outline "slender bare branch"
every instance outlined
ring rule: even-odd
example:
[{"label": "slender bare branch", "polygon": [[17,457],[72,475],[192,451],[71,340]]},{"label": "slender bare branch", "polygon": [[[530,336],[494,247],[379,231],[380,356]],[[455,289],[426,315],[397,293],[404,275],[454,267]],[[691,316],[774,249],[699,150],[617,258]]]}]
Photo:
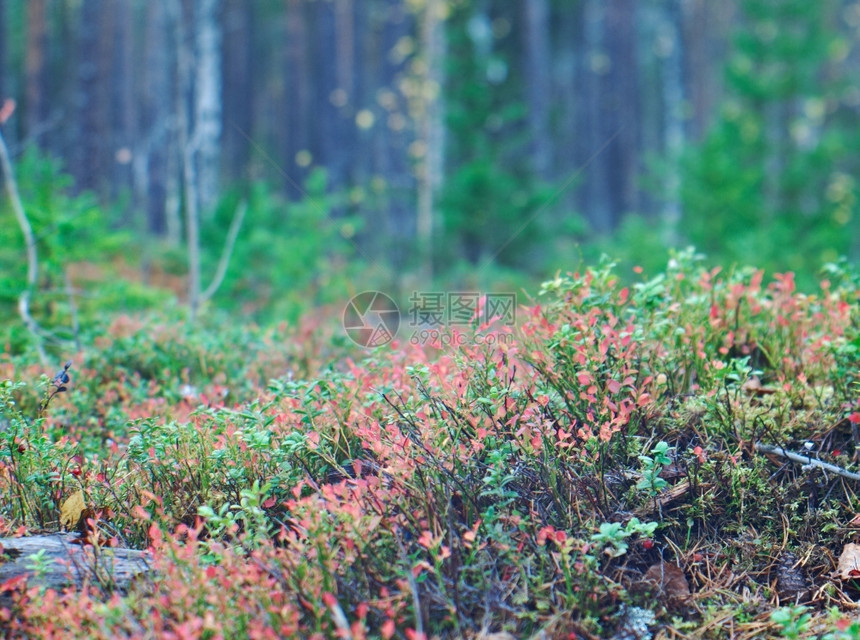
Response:
[{"label": "slender bare branch", "polygon": [[38,280],[38,259],[35,235],[22,203],[15,179],[8,149],[1,131],[0,132],[0,165],[3,173],[5,186],[16,218],[25,240],[28,266],[26,287],[19,297],[18,304],[19,315],[33,336],[39,356],[43,364],[48,364],[48,359],[43,347],[41,335],[37,324],[29,312],[30,299],[37,286]]},{"label": "slender bare branch", "polygon": [[204,303],[208,300],[215,294],[222,283],[227,271],[233,250],[248,207],[247,202],[244,200],[239,203],[230,226],[214,277],[209,286],[200,296],[200,304]]},{"label": "slender bare branch", "polygon": [[38,279],[38,262],[35,238],[31,225],[22,204],[15,180],[7,146],[1,131],[0,133],[0,161],[5,179],[6,190],[11,202],[12,208],[25,239],[28,263],[28,269],[27,284],[29,289],[34,289]]},{"label": "slender bare branch", "polygon": [[860,474],[855,473],[838,466],[819,460],[808,455],[802,454],[787,450],[782,447],[756,442],[755,449],[761,453],[776,455],[787,459],[805,466],[818,467],[828,472],[853,480],[860,480]]}]

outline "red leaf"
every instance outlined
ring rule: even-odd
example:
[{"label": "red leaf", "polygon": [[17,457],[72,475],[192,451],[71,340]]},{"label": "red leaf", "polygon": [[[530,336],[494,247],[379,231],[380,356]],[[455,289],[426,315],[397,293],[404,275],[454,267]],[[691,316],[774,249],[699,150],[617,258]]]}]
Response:
[{"label": "red leaf", "polygon": [[11,99],[6,99],[3,103],[2,107],[0,107],[0,124],[5,123],[8,119],[14,113],[16,106],[15,100]]},{"label": "red leaf", "polygon": [[20,585],[26,582],[27,578],[27,574],[23,574],[11,578],[5,581],[0,587],[0,593],[8,591],[13,591]]},{"label": "red leaf", "polygon": [[394,634],[396,629],[394,621],[388,618],[383,624],[381,628],[381,634],[384,640],[389,640]]}]

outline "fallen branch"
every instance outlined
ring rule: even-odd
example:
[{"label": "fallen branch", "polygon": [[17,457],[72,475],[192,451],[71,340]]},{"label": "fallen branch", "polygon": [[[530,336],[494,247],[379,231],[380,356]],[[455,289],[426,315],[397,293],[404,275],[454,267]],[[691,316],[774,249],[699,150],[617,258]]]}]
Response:
[{"label": "fallen branch", "polygon": [[[70,584],[80,587],[85,583],[99,584],[108,579],[122,591],[127,590],[136,576],[150,574],[149,554],[144,551],[121,548],[95,548],[89,545],[84,546],[76,543],[74,535],[64,534],[49,534],[18,538],[0,538],[0,584],[22,576],[30,576],[30,585],[37,585],[59,590]],[[41,552],[46,556],[46,570],[39,572],[32,568],[34,562],[30,557]],[[0,593],[0,605],[8,605],[9,593]]]},{"label": "fallen branch", "polygon": [[779,447],[756,442],[755,449],[760,453],[776,455],[800,464],[823,469],[828,472],[853,480],[860,480],[860,474],[849,471],[839,466],[824,462],[810,456],[786,450],[784,447]]},{"label": "fallen branch", "polygon": [[39,328],[29,311],[30,298],[37,285],[38,279],[38,260],[35,236],[23,206],[14,176],[8,149],[0,131],[0,165],[2,169],[6,189],[16,218],[25,240],[28,266],[26,287],[19,297],[18,304],[19,315],[35,339],[36,348],[43,365],[49,362],[43,346]]}]

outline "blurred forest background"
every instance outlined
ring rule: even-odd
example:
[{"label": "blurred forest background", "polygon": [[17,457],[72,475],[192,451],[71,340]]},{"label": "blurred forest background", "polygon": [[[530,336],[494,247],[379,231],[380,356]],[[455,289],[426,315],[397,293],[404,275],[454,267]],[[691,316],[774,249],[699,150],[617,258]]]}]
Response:
[{"label": "blurred forest background", "polygon": [[[398,293],[448,286],[483,290],[523,286],[595,259],[602,253],[653,272],[666,264],[666,248],[693,245],[716,264],[750,263],[775,271],[794,270],[802,287],[815,283],[822,264],[859,255],[858,181],[860,161],[860,2],[854,0],[87,0],[0,0],[0,105],[5,105],[2,128],[36,240],[40,269],[30,303],[35,317],[65,322],[71,314],[110,308],[143,308],[179,297],[272,319],[292,318],[309,305],[341,304],[349,294],[375,288]],[[0,207],[0,314],[12,318],[28,278],[24,238],[5,197]],[[207,291],[218,279],[219,263],[227,267],[217,291]]]}]

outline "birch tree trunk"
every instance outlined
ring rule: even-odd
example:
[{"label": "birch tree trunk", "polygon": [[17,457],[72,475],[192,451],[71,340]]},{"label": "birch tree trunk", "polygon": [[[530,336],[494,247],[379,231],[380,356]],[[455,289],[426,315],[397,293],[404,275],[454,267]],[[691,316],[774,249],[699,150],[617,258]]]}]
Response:
[{"label": "birch tree trunk", "polygon": [[218,16],[220,0],[195,0],[194,26],[195,46],[194,83],[195,109],[193,134],[191,138],[191,152],[196,163],[196,184],[192,186],[196,191],[197,200],[201,211],[207,214],[212,213],[218,195],[220,163],[221,109],[221,31]]}]

